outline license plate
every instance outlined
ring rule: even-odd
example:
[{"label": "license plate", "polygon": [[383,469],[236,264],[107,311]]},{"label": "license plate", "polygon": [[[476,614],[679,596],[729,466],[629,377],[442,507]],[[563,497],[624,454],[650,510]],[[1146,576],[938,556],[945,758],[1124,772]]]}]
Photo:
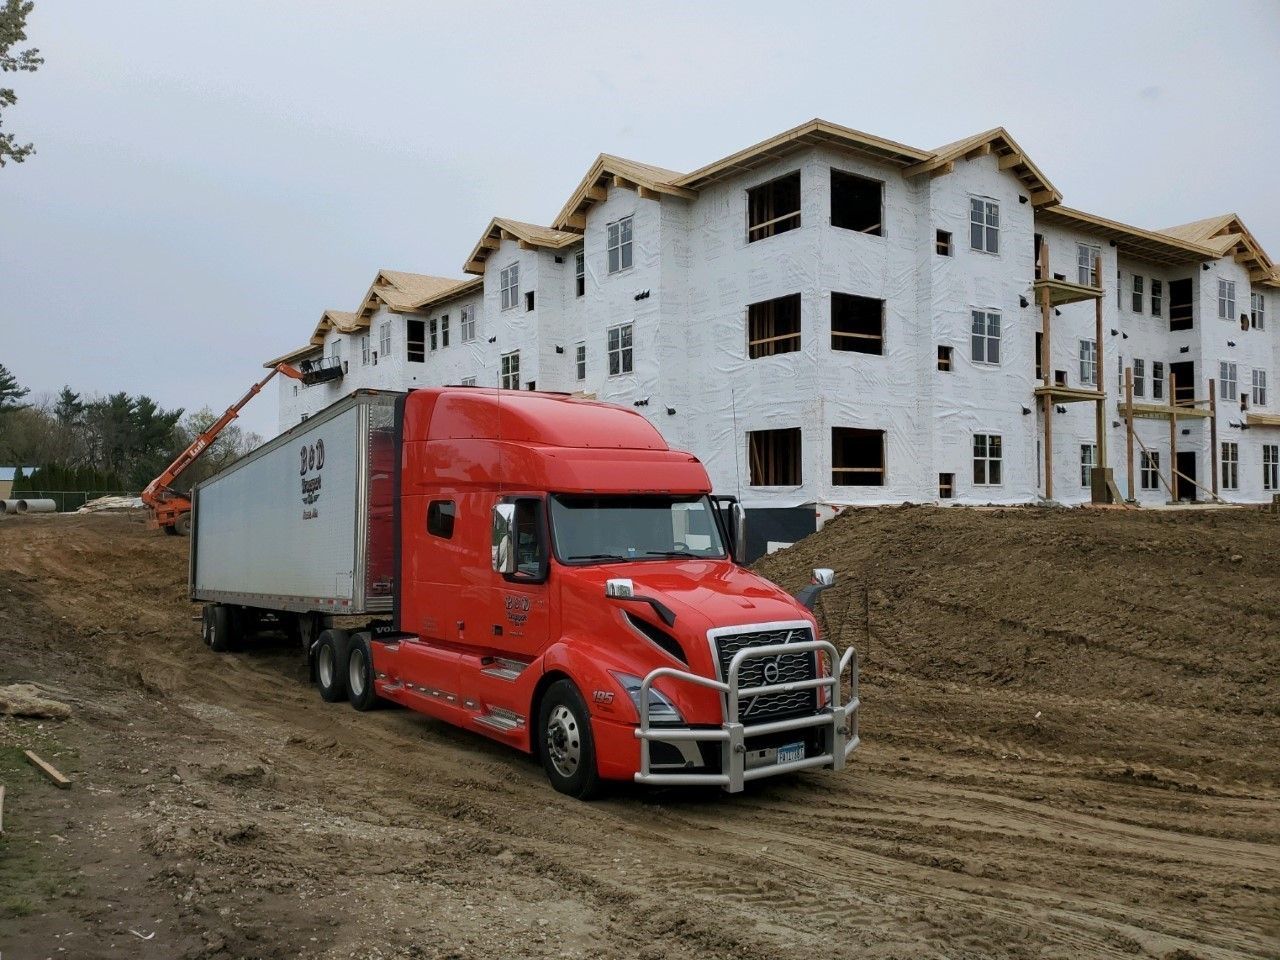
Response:
[{"label": "license plate", "polygon": [[776,754],[776,764],[784,764],[804,759],[805,755],[805,745],[802,741],[795,743],[778,747]]}]

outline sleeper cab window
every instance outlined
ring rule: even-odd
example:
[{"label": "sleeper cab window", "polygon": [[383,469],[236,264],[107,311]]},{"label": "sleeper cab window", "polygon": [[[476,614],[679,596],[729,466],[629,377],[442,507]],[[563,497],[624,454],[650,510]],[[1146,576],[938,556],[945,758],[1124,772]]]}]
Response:
[{"label": "sleeper cab window", "polygon": [[427,515],[427,531],[432,535],[446,539],[451,539],[453,535],[456,510],[455,502],[451,500],[436,500],[429,503]]}]

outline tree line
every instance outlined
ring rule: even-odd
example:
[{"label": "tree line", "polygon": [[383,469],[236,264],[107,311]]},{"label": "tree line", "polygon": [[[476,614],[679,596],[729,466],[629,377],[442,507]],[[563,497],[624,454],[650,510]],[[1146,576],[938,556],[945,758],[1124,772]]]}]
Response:
[{"label": "tree line", "polygon": [[[72,490],[139,491],[161,472],[197,436],[219,417],[207,407],[189,414],[181,408],[167,411],[146,395],[133,396],[122,390],[105,396],[86,396],[65,386],[56,397],[33,401],[28,390],[0,363],[0,465],[37,468],[34,474],[15,481],[15,490]],[[230,424],[174,486],[184,491],[261,444],[262,438]]]}]

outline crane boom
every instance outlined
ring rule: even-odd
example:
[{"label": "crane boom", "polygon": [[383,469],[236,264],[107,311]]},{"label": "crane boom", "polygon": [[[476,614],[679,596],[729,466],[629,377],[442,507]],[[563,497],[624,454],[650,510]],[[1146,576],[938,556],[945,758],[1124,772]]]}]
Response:
[{"label": "crane boom", "polygon": [[152,525],[173,533],[184,533],[189,526],[190,500],[172,489],[172,484],[217,438],[247,404],[279,373],[294,379],[302,379],[302,374],[289,364],[279,363],[265,376],[253,385],[212,424],[195,438],[164,471],[151,481],[141,494],[141,499],[149,509]]}]

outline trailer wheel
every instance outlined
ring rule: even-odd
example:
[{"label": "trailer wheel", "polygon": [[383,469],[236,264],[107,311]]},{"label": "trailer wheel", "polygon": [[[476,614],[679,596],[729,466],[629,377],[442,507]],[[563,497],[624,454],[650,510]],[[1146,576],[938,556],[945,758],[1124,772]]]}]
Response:
[{"label": "trailer wheel", "polygon": [[222,653],[232,649],[234,639],[233,635],[234,621],[231,611],[225,604],[212,604],[209,615],[208,644],[212,651]]},{"label": "trailer wheel", "polygon": [[368,633],[357,633],[350,638],[348,655],[347,684],[348,699],[355,709],[362,712],[374,709],[384,702],[375,692],[375,676],[370,642]]},{"label": "trailer wheel", "polygon": [[347,674],[349,641],[347,633],[340,630],[329,629],[322,632],[315,648],[315,670],[316,682],[322,699],[330,703],[338,702],[347,697]]},{"label": "trailer wheel", "polygon": [[540,702],[538,727],[534,733],[543,765],[549,780],[557,791],[581,800],[589,800],[601,794],[602,782],[598,773],[589,713],[586,704],[576,686],[567,678],[552,683]]},{"label": "trailer wheel", "polygon": [[189,536],[191,529],[191,515],[189,511],[180,515],[175,522],[171,530],[174,535],[181,536]]},{"label": "trailer wheel", "polygon": [[213,604],[206,604],[202,606],[201,627],[201,635],[203,643],[207,646],[211,646],[212,614]]}]

